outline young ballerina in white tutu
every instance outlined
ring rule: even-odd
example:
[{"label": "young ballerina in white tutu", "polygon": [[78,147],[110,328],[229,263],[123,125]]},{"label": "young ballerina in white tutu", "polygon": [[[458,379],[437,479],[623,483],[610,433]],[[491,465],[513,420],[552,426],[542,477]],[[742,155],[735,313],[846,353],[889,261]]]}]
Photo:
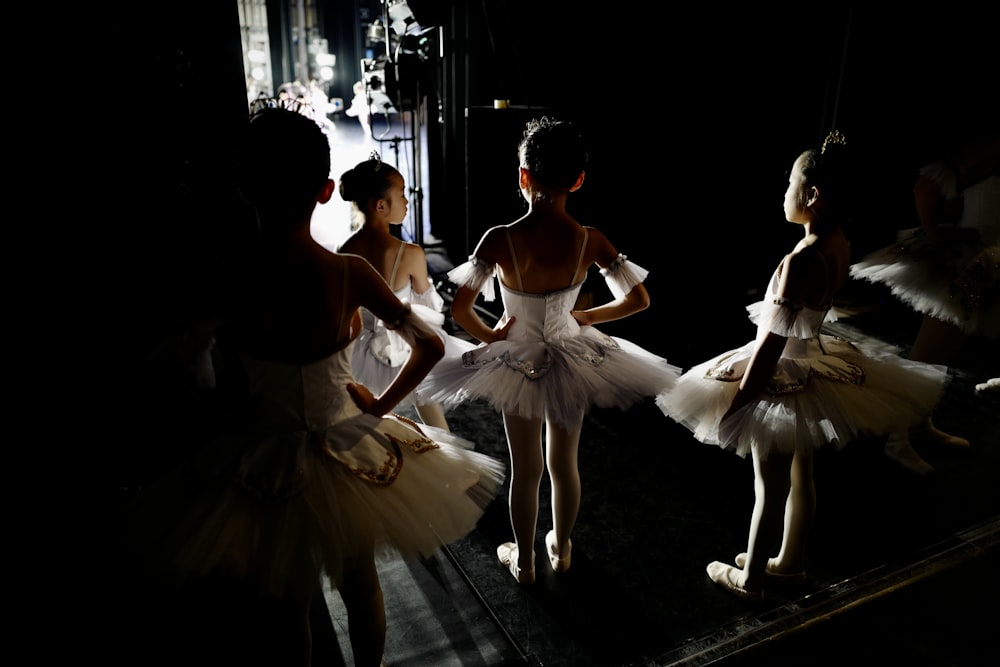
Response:
[{"label": "young ballerina in white tutu", "polygon": [[784,202],[786,220],[803,226],[804,236],[780,262],[769,283],[765,300],[747,307],[758,328],[756,339],[687,370],[672,390],[656,398],[664,413],[691,430],[698,441],[731,450],[740,456],[752,455],[755,475],[755,501],[746,551],[735,556],[735,566],[716,561],[707,566],[708,577],[725,589],[747,600],[762,600],[768,580],[799,582],[805,578],[806,540],[816,504],[813,470],[814,449],[829,444],[840,448],[861,434],[882,434],[912,426],[927,416],[941,395],[948,379],[946,367],[920,363],[875,350],[860,350],[851,343],[820,333],[823,322],[833,320],[832,298],[848,279],[850,248],[841,225],[847,219],[850,190],[845,141],[840,133],[831,133],[821,150],[807,150],[794,161]]},{"label": "young ballerina in white tutu", "polygon": [[[339,183],[341,197],[352,204],[354,233],[338,247],[338,252],[356,254],[365,258],[383,277],[399,299],[410,304],[414,311],[436,330],[445,343],[445,358],[454,358],[473,348],[474,343],[449,335],[444,329],[444,301],[429,279],[426,254],[419,245],[404,242],[391,233],[390,226],[401,224],[406,217],[408,204],[403,176],[393,166],[383,163],[376,153],[370,158],[342,174]],[[409,352],[405,342],[367,309],[362,308],[363,330],[354,346],[352,365],[357,380],[376,392],[384,390],[396,375]],[[425,400],[419,387],[402,402],[412,404],[423,423],[442,429],[450,430],[441,404]]]},{"label": "young ballerina in white tutu", "polygon": [[[140,495],[132,511],[140,529],[128,536],[131,548],[148,548],[155,560],[152,572],[185,582],[204,575],[233,579],[258,595],[281,602],[296,636],[273,664],[310,665],[311,651],[308,610],[325,574],[345,601],[354,665],[380,665],[387,623],[375,557],[382,552],[422,558],[471,531],[502,484],[505,464],[450,441],[441,430],[428,438],[427,429],[388,413],[412,391],[443,354],[442,339],[393,294],[382,277],[362,257],[332,253],[311,238],[310,220],[316,205],[328,202],[333,193],[328,139],[315,121],[290,109],[269,107],[250,116],[240,168],[241,193],[257,210],[260,229],[258,257],[244,284],[247,294],[218,332],[219,346],[235,350],[244,366],[249,394],[243,428],[206,447],[204,454]],[[409,355],[387,387],[375,395],[351,375],[352,345],[360,330],[360,307],[369,309],[408,342]],[[266,642],[279,631],[270,628],[263,636],[247,637],[249,645]]]},{"label": "young ballerina in white tutu", "polygon": [[[453,302],[453,319],[482,344],[456,362],[442,361],[434,370],[435,397],[450,403],[482,398],[502,413],[511,459],[509,510],[515,541],[502,544],[497,551],[499,560],[522,585],[535,581],[534,548],[541,478],[547,467],[551,483],[553,527],[544,539],[547,560],[555,572],[566,572],[571,566],[572,533],[582,498],[577,460],[582,421],[590,406],[626,408],[671,386],[680,370],[631,342],[603,334],[594,325],[628,316],[649,307],[649,296],[642,283],[648,273],[621,255],[601,231],[581,225],[566,210],[567,197],[583,185],[587,153],[581,136],[571,124],[546,117],[528,123],[518,148],[520,189],[529,207],[527,214],[511,224],[494,227],[485,233],[469,261],[453,269],[448,276],[459,286]],[[615,299],[605,304],[584,310],[576,310],[576,301],[590,266],[598,265]],[[505,311],[495,329],[485,324],[473,307],[480,292],[487,301],[494,298],[494,279],[498,279]]]},{"label": "young ballerina in white tutu", "polygon": [[[948,365],[971,334],[1000,340],[1000,131],[994,128],[968,140],[948,159],[923,166],[914,186],[915,208],[921,226],[898,231],[897,242],[871,253],[850,267],[851,276],[888,286],[892,294],[925,317],[908,354],[910,359]],[[966,448],[970,441],[938,429],[929,418],[910,430],[892,433],[885,443],[885,454],[908,470],[921,475],[933,472],[933,467],[915,451],[913,444]]]}]

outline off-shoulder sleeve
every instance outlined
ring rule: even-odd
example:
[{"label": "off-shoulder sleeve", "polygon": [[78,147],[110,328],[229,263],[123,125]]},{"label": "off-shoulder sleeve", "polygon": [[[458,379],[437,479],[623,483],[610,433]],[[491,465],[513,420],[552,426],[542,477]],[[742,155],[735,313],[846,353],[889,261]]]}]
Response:
[{"label": "off-shoulder sleeve", "polygon": [[444,301],[432,283],[423,293],[418,293],[414,290],[410,289],[411,295],[410,300],[411,304],[425,307],[433,310],[437,312],[443,311],[444,305]]},{"label": "off-shoulder sleeve", "polygon": [[434,328],[419,315],[414,312],[408,303],[404,302],[406,308],[400,319],[393,323],[386,322],[386,328],[393,334],[399,337],[409,345],[413,345],[417,339],[435,337],[438,335]]},{"label": "off-shoulder sleeve", "polygon": [[392,367],[398,367],[405,363],[410,354],[412,345],[417,338],[428,337],[425,330],[434,332],[444,341],[444,334],[441,328],[444,322],[444,314],[418,304],[411,304],[404,300],[400,315],[394,322],[378,321],[369,344],[370,351],[384,363]]},{"label": "off-shoulder sleeve", "polygon": [[466,287],[482,294],[485,301],[495,301],[495,286],[496,266],[486,264],[474,256],[470,256],[468,261],[454,268],[448,272],[448,278],[460,287]]},{"label": "off-shoulder sleeve", "polygon": [[759,327],[783,337],[802,339],[811,338],[819,334],[823,323],[836,321],[836,316],[832,310],[822,311],[807,308],[791,300],[780,297],[775,297],[771,300],[765,300],[746,306],[750,319]]},{"label": "off-shoulder sleeve", "polygon": [[643,282],[648,275],[648,271],[627,259],[627,255],[619,254],[617,258],[607,267],[600,270],[601,275],[605,278],[606,283],[615,298],[621,298],[631,291],[634,286]]}]

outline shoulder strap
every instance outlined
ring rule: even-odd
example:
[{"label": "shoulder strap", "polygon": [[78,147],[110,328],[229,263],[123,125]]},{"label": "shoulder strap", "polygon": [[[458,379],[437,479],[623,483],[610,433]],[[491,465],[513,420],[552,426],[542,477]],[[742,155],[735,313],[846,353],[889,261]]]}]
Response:
[{"label": "shoulder strap", "polygon": [[517,281],[517,288],[519,291],[523,291],[523,287],[517,259],[511,237],[509,233],[509,227],[504,229],[511,257],[514,267],[515,274]]},{"label": "shoulder strap", "polygon": [[405,246],[404,242],[400,240],[397,253],[393,264],[389,278],[387,282],[391,290],[395,290],[394,285],[398,267],[399,267]]},{"label": "shoulder strap", "polygon": [[347,307],[349,291],[349,262],[346,257],[342,257],[343,272],[341,304],[341,311],[339,321],[338,340],[345,340],[344,331],[346,325],[348,331],[347,339],[350,337],[350,332],[351,318],[347,318]]},{"label": "shoulder strap", "polygon": [[570,285],[572,286],[575,282],[576,277],[582,265],[589,236],[587,228],[583,226],[584,235],[576,268],[571,279]]}]

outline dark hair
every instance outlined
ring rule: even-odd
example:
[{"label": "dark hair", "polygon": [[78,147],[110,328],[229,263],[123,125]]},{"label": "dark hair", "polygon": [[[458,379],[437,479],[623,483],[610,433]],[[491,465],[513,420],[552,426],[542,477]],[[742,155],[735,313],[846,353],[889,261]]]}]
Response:
[{"label": "dark hair", "polygon": [[391,186],[391,179],[393,175],[399,174],[398,170],[394,167],[381,161],[378,157],[373,157],[357,165],[342,174],[339,180],[339,193],[344,200],[353,203],[361,208],[370,201],[382,198]]},{"label": "dark hair", "polygon": [[309,209],[330,177],[331,159],[329,141],[322,128],[312,119],[295,111],[279,108],[266,108],[255,112],[250,118],[240,151],[238,173],[240,192],[244,199],[256,207],[270,210],[287,209],[290,214],[297,214]]},{"label": "dark hair", "polygon": [[521,166],[527,169],[540,185],[552,187],[571,187],[586,167],[588,160],[588,154],[582,136],[571,123],[548,117],[542,117],[528,122],[518,148]]},{"label": "dark hair", "polygon": [[821,192],[827,203],[827,210],[833,214],[846,217],[851,210],[854,193],[854,175],[845,139],[839,132],[833,132],[828,136],[821,149],[808,149],[800,155],[803,178],[803,192],[810,187],[815,187]]}]

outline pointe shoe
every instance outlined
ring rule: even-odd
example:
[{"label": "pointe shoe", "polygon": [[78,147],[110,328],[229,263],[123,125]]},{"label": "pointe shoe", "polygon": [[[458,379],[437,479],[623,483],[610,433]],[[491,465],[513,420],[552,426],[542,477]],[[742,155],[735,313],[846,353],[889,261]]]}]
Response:
[{"label": "pointe shoe", "polygon": [[891,437],[884,446],[884,452],[887,457],[898,463],[907,470],[915,474],[923,476],[931,473],[935,470],[932,466],[919,456],[908,440]]},{"label": "pointe shoe", "polygon": [[500,545],[497,549],[497,555],[500,563],[506,567],[519,584],[526,585],[534,583],[535,579],[535,573],[534,568],[530,569],[523,569],[517,566],[519,550],[517,546],[514,542],[507,542]]},{"label": "pointe shoe", "polygon": [[[765,570],[766,576],[777,581],[796,584],[804,582],[806,576],[805,571],[790,573],[779,572],[774,569],[774,559],[769,557]],[[742,552],[735,557],[735,564],[737,568],[744,569],[748,553]]]},{"label": "pointe shoe", "polygon": [[764,594],[763,590],[755,591],[749,590],[738,583],[739,570],[727,564],[716,561],[713,561],[707,566],[706,571],[711,580],[725,589],[730,592],[745,600],[753,602],[760,602],[764,600]]},{"label": "pointe shoe", "polygon": [[551,566],[554,572],[559,573],[563,573],[569,570],[571,563],[571,557],[572,541],[568,540],[568,551],[566,556],[560,557],[557,549],[555,532],[551,529],[546,536],[545,543]]},{"label": "pointe shoe", "polygon": [[966,448],[970,446],[970,442],[967,439],[952,435],[938,429],[933,424],[931,419],[927,419],[924,423],[910,430],[909,434],[911,439],[923,443],[956,448]]}]

